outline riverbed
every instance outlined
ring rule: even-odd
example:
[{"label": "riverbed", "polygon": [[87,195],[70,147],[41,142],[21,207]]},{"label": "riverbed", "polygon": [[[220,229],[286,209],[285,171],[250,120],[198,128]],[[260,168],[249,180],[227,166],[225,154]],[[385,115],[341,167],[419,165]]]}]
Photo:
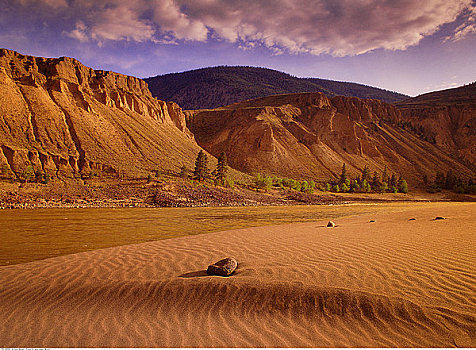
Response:
[{"label": "riverbed", "polygon": [[96,208],[74,209],[17,209],[0,211],[0,265],[9,265],[44,259],[52,257],[116,246],[153,241],[189,235],[194,235],[240,228],[314,221],[325,222],[344,216],[402,210],[410,206],[417,207],[433,205],[429,203],[403,203],[297,206],[226,207],[215,208]]}]

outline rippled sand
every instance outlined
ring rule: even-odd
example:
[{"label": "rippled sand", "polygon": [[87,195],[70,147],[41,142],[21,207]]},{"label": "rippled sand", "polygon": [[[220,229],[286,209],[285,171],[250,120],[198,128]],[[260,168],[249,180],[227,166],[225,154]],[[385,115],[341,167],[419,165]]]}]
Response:
[{"label": "rippled sand", "polygon": [[[345,347],[427,347],[476,346],[476,204],[442,204],[437,207],[409,209],[405,212],[347,217],[337,220],[335,228],[325,228],[326,220],[308,223],[252,228],[178,238],[87,252],[17,265],[0,267],[0,344],[5,347]],[[227,256],[235,257],[240,262],[236,273],[230,278],[207,276],[205,272],[207,265]],[[437,216],[445,216],[446,220],[431,220]]]}]

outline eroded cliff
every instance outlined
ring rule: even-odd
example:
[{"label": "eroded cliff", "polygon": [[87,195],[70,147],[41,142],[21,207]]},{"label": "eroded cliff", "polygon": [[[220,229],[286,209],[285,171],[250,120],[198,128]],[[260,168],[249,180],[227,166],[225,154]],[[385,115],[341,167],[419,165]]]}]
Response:
[{"label": "eroded cliff", "polygon": [[111,72],[90,69],[73,58],[46,58],[27,56],[5,49],[0,49],[0,169],[12,171],[19,177],[28,165],[32,165],[34,169],[47,172],[53,176],[87,175],[93,171],[133,176],[144,175],[154,170],[169,171],[178,171],[182,165],[191,167],[199,148],[186,126],[184,114],[178,105],[153,98],[145,82],[140,79]]},{"label": "eroded cliff", "polygon": [[402,102],[397,105],[401,112],[404,120],[409,122],[420,129],[422,134],[427,134],[435,144],[448,150],[454,157],[464,161],[470,167],[474,170],[476,169],[476,82],[468,85],[452,89],[443,90],[422,95]]},{"label": "eroded cliff", "polygon": [[339,174],[343,163],[347,163],[347,168],[351,175],[356,176],[367,165],[371,171],[383,171],[386,166],[389,172],[403,175],[411,184],[421,184],[423,175],[434,176],[436,171],[446,171],[450,168],[465,177],[474,176],[474,172],[454,159],[442,149],[422,139],[414,133],[399,126],[402,117],[400,110],[394,106],[378,100],[370,100],[341,96],[330,99],[320,93],[303,93],[271,96],[243,102],[212,110],[187,111],[187,125],[194,134],[198,143],[215,156],[224,151],[228,154],[230,165],[237,169],[248,172],[259,172],[291,177],[325,180]]}]

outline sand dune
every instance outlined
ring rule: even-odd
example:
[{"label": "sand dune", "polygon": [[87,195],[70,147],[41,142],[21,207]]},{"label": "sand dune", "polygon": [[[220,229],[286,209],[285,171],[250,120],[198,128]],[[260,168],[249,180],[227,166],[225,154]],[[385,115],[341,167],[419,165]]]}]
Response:
[{"label": "sand dune", "polygon": [[[17,265],[0,267],[0,344],[5,347],[345,347],[472,347],[476,346],[476,230],[474,215],[476,204],[442,204],[437,206],[395,213],[357,216],[338,219],[336,228],[326,228],[324,221],[236,230],[105,249]],[[227,256],[235,257],[240,264],[234,275],[228,278],[207,276],[205,272],[207,265]],[[433,221],[434,216],[445,216],[447,220]]]}]

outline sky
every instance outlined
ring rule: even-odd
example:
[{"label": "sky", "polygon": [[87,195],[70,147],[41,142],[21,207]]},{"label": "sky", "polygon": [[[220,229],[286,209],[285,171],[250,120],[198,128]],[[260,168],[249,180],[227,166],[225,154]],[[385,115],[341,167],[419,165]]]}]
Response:
[{"label": "sky", "polygon": [[241,65],[271,68],[300,77],[312,77],[355,82],[415,96],[423,93],[467,84],[476,81],[476,0],[136,0],[0,0],[0,46],[28,55],[51,57],[70,56],[93,68],[109,70],[142,78],[205,67],[224,65]]}]

